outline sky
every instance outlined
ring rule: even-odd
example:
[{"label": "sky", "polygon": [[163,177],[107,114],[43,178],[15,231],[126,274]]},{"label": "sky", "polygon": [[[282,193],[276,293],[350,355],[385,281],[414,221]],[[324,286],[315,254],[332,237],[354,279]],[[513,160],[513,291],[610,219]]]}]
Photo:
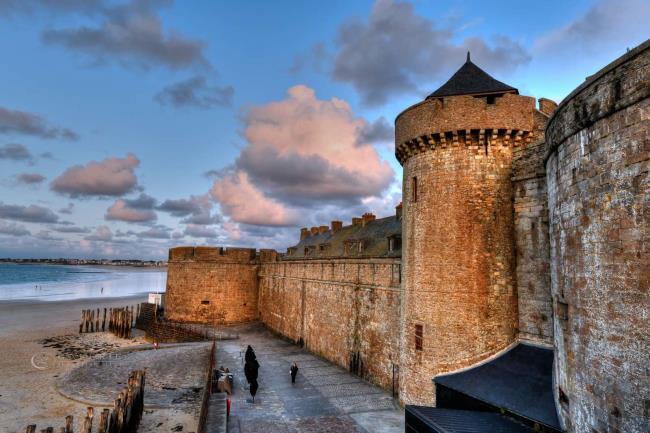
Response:
[{"label": "sky", "polygon": [[521,94],[560,101],[587,77],[650,36],[647,24],[650,8],[648,0],[500,1],[359,1],[69,0],[0,0],[0,257],[41,258],[57,257],[166,259],[168,248],[179,245],[211,245],[285,249],[298,241],[299,228],[321,225],[371,212],[380,217],[390,215],[401,199],[401,168],[394,156],[394,118],[403,110],[438,88],[462,65],[469,49],[473,62],[498,79],[518,88]]}]

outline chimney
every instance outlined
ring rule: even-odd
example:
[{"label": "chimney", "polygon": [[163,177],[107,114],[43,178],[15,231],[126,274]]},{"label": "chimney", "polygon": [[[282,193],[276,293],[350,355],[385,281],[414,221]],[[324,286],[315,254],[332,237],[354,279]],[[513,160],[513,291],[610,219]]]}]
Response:
[{"label": "chimney", "polygon": [[300,239],[301,241],[308,237],[310,234],[309,229],[307,228],[301,228],[300,233]]},{"label": "chimney", "polygon": [[364,213],[362,217],[362,226],[366,226],[368,222],[374,221],[376,218],[376,216],[374,214],[370,213]]},{"label": "chimney", "polygon": [[402,216],[402,212],[403,206],[401,201],[396,207],[395,209],[396,213],[396,218],[397,220],[401,220]]},{"label": "chimney", "polygon": [[315,227],[311,227],[311,235],[315,235],[319,233],[319,231],[318,227],[314,226]]},{"label": "chimney", "polygon": [[335,221],[331,221],[331,228],[332,234],[334,234],[341,230],[343,226],[343,225],[342,221],[334,220]]},{"label": "chimney", "polygon": [[329,227],[325,225],[321,226],[320,227],[319,225],[318,230],[320,234],[324,233],[328,231]]},{"label": "chimney", "polygon": [[358,225],[362,225],[362,218],[358,217],[353,217],[352,220],[352,225],[354,226]]},{"label": "chimney", "polygon": [[555,110],[558,106],[558,104],[551,100],[546,98],[540,98],[538,99],[539,107],[539,111],[549,116],[552,115]]}]

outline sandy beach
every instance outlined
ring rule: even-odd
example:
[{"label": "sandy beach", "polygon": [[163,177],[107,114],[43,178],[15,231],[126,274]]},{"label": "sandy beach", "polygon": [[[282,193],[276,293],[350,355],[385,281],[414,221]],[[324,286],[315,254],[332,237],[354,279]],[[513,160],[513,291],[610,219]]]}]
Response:
[{"label": "sandy beach", "polygon": [[[43,426],[48,425],[59,426],[66,415],[71,414],[79,420],[87,405],[69,400],[58,393],[55,386],[56,380],[59,376],[81,362],[91,354],[142,343],[137,340],[121,340],[108,333],[77,334],[81,309],[133,305],[147,300],[142,296],[129,297],[46,302],[42,301],[0,301],[0,346],[2,353],[0,357],[0,432],[4,433],[24,431],[26,425],[33,423]],[[78,359],[70,359],[58,355],[57,347],[44,347],[43,339],[66,336],[76,349]]]}]

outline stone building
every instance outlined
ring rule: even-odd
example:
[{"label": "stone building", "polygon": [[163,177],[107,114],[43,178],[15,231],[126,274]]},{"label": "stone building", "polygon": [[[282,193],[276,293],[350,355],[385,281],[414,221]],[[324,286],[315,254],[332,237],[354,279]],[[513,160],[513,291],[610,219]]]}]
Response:
[{"label": "stone building", "polygon": [[403,201],[393,215],[378,219],[368,212],[345,226],[341,221],[300,231],[299,242],[281,254],[271,250],[183,247],[170,249],[166,315],[173,320],[215,323],[234,323],[257,320],[300,345],[393,392],[407,407],[407,431],[420,432],[462,423],[471,431],[495,431],[502,424],[514,431],[563,431],[591,433],[650,431],[650,42],[646,42],[591,76],[558,106],[552,101],[519,95],[518,90],[491,77],[468,59],[446,83],[421,102],[406,109],[395,120],[395,156],[403,167]]}]

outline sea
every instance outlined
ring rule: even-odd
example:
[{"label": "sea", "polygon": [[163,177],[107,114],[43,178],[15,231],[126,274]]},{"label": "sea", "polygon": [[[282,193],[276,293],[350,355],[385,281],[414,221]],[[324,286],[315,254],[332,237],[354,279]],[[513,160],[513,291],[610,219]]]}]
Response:
[{"label": "sea", "polygon": [[77,266],[42,264],[30,264],[0,263],[0,300],[36,300],[49,301],[87,298],[118,297],[142,294],[149,292],[165,292],[167,272],[165,268],[136,268],[120,266]]}]

